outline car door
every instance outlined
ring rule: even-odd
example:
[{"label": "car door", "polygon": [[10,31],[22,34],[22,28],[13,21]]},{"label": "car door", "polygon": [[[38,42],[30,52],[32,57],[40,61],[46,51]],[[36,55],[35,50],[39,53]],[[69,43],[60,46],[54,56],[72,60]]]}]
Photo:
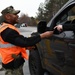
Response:
[{"label": "car door", "polygon": [[[71,72],[73,67],[75,70],[74,65],[75,67],[75,59],[74,61],[75,57],[74,54],[75,46],[75,42],[74,33],[71,31],[64,31],[66,32],[62,32],[62,33],[58,35],[54,35],[52,40],[49,42],[51,43],[50,46],[54,55],[55,55],[54,59],[52,61],[52,65],[56,68],[61,70],[67,73]],[[68,75],[70,74],[65,74]],[[64,68],[63,69],[63,67],[64,67]],[[72,71],[72,73],[73,73],[73,72]],[[75,73],[74,72],[74,74],[75,74]]]},{"label": "car door", "polygon": [[[69,75],[75,75],[75,70],[74,72],[75,68],[75,53],[74,55],[75,51],[75,31],[64,31],[60,33],[61,32],[55,31],[55,33],[52,37],[52,39],[50,39],[50,48],[51,48],[53,53],[55,56],[50,63],[52,63],[52,65],[56,68],[61,70],[64,74]],[[72,9],[75,8],[75,5],[73,6],[68,10],[67,9],[66,13],[62,13],[63,17],[62,15],[60,18],[61,19],[57,18],[59,16],[59,14],[56,18],[58,19],[54,22],[55,25],[67,23],[65,24],[71,24],[69,23],[74,24],[75,24],[75,11],[74,14]]]}]

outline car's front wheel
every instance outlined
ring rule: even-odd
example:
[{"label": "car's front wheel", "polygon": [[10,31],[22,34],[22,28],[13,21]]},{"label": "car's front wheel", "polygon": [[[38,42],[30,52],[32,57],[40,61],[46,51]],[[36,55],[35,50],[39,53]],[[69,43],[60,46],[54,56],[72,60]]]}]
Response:
[{"label": "car's front wheel", "polygon": [[40,56],[38,51],[36,47],[35,49],[30,51],[29,54],[29,65],[30,75],[53,75],[53,74],[49,72],[45,69],[42,68],[42,66]]},{"label": "car's front wheel", "polygon": [[32,50],[31,52],[30,50],[29,57],[29,66],[30,74],[33,75],[44,75],[44,69],[42,67],[39,54],[38,51],[39,50]]}]

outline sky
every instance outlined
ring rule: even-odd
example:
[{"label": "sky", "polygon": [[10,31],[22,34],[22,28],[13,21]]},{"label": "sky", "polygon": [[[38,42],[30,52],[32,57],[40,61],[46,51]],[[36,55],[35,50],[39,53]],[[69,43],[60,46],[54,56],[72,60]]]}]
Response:
[{"label": "sky", "polygon": [[[20,14],[19,15],[23,13],[28,14],[29,17],[33,16],[34,18],[36,16],[36,12],[38,12],[38,9],[41,2],[44,3],[46,1],[44,0],[0,0],[0,12],[5,8],[12,5],[16,10],[21,10]],[[1,15],[1,14],[0,13],[0,15]]]}]

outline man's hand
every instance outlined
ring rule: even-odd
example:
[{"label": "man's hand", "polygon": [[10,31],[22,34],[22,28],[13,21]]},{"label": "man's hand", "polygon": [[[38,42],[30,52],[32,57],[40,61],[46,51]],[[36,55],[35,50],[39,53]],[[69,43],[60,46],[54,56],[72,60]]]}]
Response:
[{"label": "man's hand", "polygon": [[58,25],[53,28],[56,29],[61,32],[63,30],[63,26],[62,25]]},{"label": "man's hand", "polygon": [[53,32],[54,31],[47,31],[41,34],[40,35],[43,40],[43,38],[47,38],[51,36],[52,36]]}]

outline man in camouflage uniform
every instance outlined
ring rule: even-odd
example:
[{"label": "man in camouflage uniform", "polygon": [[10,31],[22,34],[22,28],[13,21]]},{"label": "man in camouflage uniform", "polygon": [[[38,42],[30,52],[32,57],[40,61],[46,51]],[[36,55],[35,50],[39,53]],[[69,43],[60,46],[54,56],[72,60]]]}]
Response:
[{"label": "man in camouflage uniform", "polygon": [[10,6],[1,11],[4,20],[1,26],[0,27],[0,51],[2,58],[2,65],[5,70],[5,75],[24,75],[23,72],[23,66],[26,58],[27,60],[28,58],[26,51],[26,48],[32,48],[32,46],[33,46],[37,43],[41,41],[41,39],[49,37],[53,34],[53,31],[47,31],[45,32],[32,37],[27,37],[29,38],[22,36],[24,35],[21,35],[17,29],[14,25],[14,24],[18,23],[18,16],[17,14],[21,11],[17,10],[16,10],[12,7],[14,6]]}]

